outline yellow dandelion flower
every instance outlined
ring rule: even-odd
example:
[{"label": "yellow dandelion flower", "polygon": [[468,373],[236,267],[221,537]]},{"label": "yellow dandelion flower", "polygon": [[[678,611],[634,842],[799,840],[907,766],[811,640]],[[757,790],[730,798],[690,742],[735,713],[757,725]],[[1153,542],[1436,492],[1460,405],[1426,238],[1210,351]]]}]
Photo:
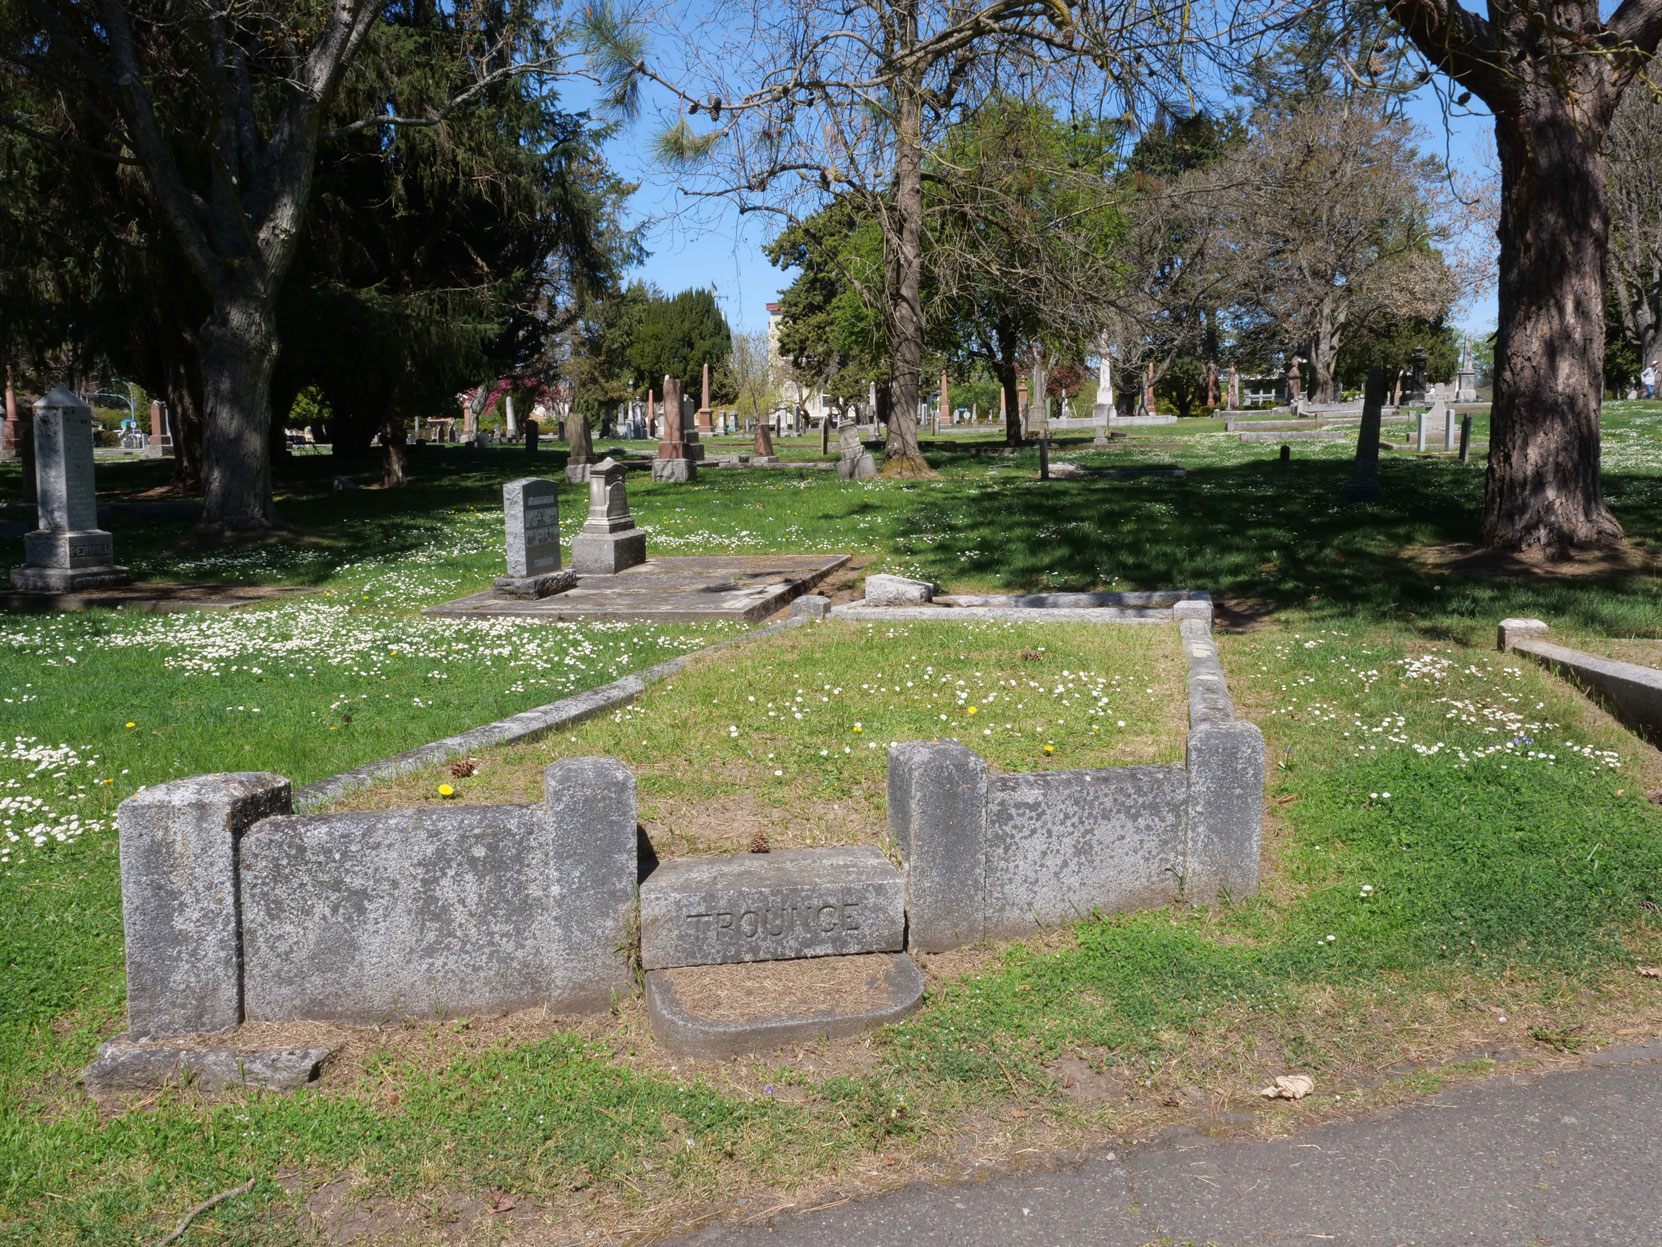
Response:
[{"label": "yellow dandelion flower", "polygon": [[130,721],[125,724],[125,728],[134,728],[137,723]]},{"label": "yellow dandelion flower", "polygon": [[439,796],[447,798],[453,796],[456,790],[450,784],[439,784],[438,789]]}]

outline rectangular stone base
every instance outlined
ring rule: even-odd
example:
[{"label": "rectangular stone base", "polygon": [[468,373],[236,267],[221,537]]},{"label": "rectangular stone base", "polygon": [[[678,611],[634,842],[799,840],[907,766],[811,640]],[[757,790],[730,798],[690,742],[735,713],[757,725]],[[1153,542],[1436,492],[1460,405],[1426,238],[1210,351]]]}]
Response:
[{"label": "rectangular stone base", "polygon": [[10,578],[13,587],[21,590],[51,592],[68,592],[94,588],[126,585],[132,581],[130,570],[123,566],[107,564],[99,566],[72,568],[24,566],[11,569]]},{"label": "rectangular stone base", "polygon": [[565,468],[565,478],[569,484],[583,484],[589,482],[591,465],[587,463],[574,464],[568,463]]},{"label": "rectangular stone base", "polygon": [[520,599],[539,599],[568,590],[576,584],[576,574],[571,570],[566,569],[537,576],[519,577],[507,576],[493,578],[493,586],[498,593],[508,597]]},{"label": "rectangular stone base", "polygon": [[579,532],[572,540],[572,570],[581,575],[610,575],[645,562],[646,556],[646,534],[638,528],[616,533],[601,533]]},{"label": "rectangular stone base", "polygon": [[659,458],[652,462],[652,479],[656,482],[686,483],[696,479],[697,471],[696,464],[689,458]]},{"label": "rectangular stone base", "polygon": [[70,569],[85,568],[101,568],[113,565],[114,548],[112,534],[103,530],[94,528],[81,530],[35,530],[24,535],[25,565],[33,567]]}]

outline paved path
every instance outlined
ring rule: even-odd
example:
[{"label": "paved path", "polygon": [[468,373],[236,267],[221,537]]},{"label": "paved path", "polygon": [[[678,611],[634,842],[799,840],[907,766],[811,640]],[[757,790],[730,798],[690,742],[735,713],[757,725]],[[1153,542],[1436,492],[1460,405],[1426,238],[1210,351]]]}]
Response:
[{"label": "paved path", "polygon": [[1115,1150],[1068,1169],[1001,1176],[962,1187],[914,1187],[817,1213],[739,1229],[713,1229],[680,1241],[688,1247],[740,1247],[787,1242],[793,1247],[994,1247],[1143,1247],[1147,1244],[1285,1245],[1352,1247],[1421,1247],[1621,1244],[1625,1247],[1662,1246],[1662,1042],[1608,1050],[1577,1070],[1541,1075],[1498,1076],[1396,1110],[1316,1128],[1287,1141],[1217,1143],[1198,1136]]}]

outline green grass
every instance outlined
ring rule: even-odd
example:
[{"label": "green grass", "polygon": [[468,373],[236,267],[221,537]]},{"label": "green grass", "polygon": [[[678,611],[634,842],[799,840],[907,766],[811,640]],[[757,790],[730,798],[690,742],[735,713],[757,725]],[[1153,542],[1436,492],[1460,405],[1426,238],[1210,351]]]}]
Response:
[{"label": "green grass", "polygon": [[443,764],[347,797],[348,807],[395,806],[436,800],[441,781],[467,802],[540,800],[543,767],[562,756],[615,756],[631,767],[639,784],[640,815],[659,855],[744,848],[756,829],[764,829],[775,847],[884,841],[887,748],[891,742],[947,735],[963,739],[1003,772],[1182,761],[1188,720],[1183,661],[1172,628],[1088,628],[990,623],[858,623],[834,621],[704,657],[628,706],[555,736],[491,752],[476,774],[457,780]]},{"label": "green grass", "polygon": [[[477,588],[496,570],[498,486],[532,466],[518,451],[421,457],[410,490],[328,493],[329,459],[301,459],[283,469],[283,509],[308,535],[302,543],[174,560],[163,548],[182,523],[118,527],[117,553],[150,574],[315,584],[334,594],[230,617],[5,619],[0,627],[7,733],[69,743],[74,757],[6,761],[0,801],[37,800],[93,826],[0,866],[0,1242],[99,1244],[154,1240],[198,1199],[258,1175],[256,1191],[205,1216],[193,1236],[246,1244],[308,1240],[278,1171],[314,1184],[346,1174],[372,1197],[507,1190],[559,1211],[562,1227],[662,1225],[744,1193],[773,1204],[807,1189],[854,1189],[927,1164],[955,1165],[968,1140],[1044,1148],[1104,1127],[1143,1131],[1174,1119],[1161,1101],[1189,1083],[1243,1106],[1263,1079],[1298,1067],[1317,1074],[1318,1097],[1264,1110],[1282,1125],[1328,1110],[1344,1078],[1506,1046],[1552,1054],[1662,1022],[1656,986],[1630,969],[1659,956],[1662,814],[1646,797],[1661,784],[1654,754],[1543,670],[1493,654],[1492,624],[1503,615],[1537,615],[1585,641],[1662,636],[1653,576],[1573,581],[1465,578],[1413,556],[1415,546],[1472,541],[1483,466],[1385,456],[1380,504],[1342,506],[1348,447],[1299,445],[1286,469],[1268,447],[1179,426],[1182,448],[1059,449],[1085,464],[1180,463],[1188,477],[1036,482],[1036,456],[940,451],[941,481],[851,487],[820,472],[705,473],[692,489],[631,480],[631,500],[660,552],[851,550],[958,589],[1205,587],[1272,622],[1219,643],[1239,708],[1265,729],[1271,759],[1264,895],[1235,904],[1104,917],[1008,947],[934,959],[925,1011],[864,1047],[700,1069],[671,1068],[646,1038],[636,1003],[576,1031],[536,1023],[418,1026],[361,1039],[319,1091],[206,1103],[177,1092],[104,1120],[81,1098],[75,1075],[122,1019],[121,930],[111,803],[129,787],[189,770],[255,766],[310,778],[560,694],[566,633],[524,647],[493,639],[479,660],[414,615],[416,606]],[[681,776],[653,769],[642,789],[666,822],[761,779],[759,809],[821,804],[844,784],[880,795],[840,702],[784,724],[776,713],[814,687],[764,647],[744,647],[703,663],[623,714],[540,748],[634,747],[645,765],[688,754]],[[996,670],[986,637],[907,632],[825,660],[833,688],[915,686],[868,725],[882,742],[941,722],[906,661],[952,674],[948,725],[961,732],[956,680]],[[1633,538],[1662,537],[1662,409],[1651,403],[1606,406],[1606,492]],[[636,666],[694,640],[690,629],[584,635],[583,678]],[[1083,1110],[1062,1095],[1052,1063],[1070,1052],[1120,1080],[1111,1103]],[[155,463],[100,465],[106,488],[139,491],[158,480]],[[1122,656],[1050,653],[1041,668],[1117,673]],[[1001,766],[1025,765],[1036,731],[985,743]],[[476,791],[487,787],[530,748],[487,753]],[[1085,736],[1083,717],[1055,740],[1060,752]],[[788,753],[792,781],[758,773]],[[413,704],[441,685],[446,709]],[[0,497],[16,486],[15,468],[0,466]],[[569,517],[583,491],[561,488]]]}]

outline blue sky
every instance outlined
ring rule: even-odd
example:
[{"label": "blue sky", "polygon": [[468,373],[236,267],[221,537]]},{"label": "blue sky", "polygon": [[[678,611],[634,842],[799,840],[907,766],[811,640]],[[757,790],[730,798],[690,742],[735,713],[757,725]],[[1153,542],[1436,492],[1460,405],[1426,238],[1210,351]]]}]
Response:
[{"label": "blue sky", "polygon": [[[652,158],[650,145],[660,123],[649,99],[638,120],[626,127],[607,147],[608,156],[619,175],[642,184],[633,201],[634,221],[652,221],[647,234],[648,261],[630,274],[672,293],[692,287],[712,285],[731,326],[738,332],[766,328],[766,306],[791,279],[791,274],[771,266],[762,250],[776,224],[758,217],[742,218],[731,208],[704,208],[690,216],[685,199],[678,195],[674,177]],[[1411,101],[1410,113],[1426,133],[1427,155],[1447,156],[1455,167],[1474,170],[1483,166],[1485,152],[1492,147],[1492,121],[1486,114],[1455,117],[1447,125],[1435,94],[1427,87]],[[1492,289],[1457,316],[1457,323],[1475,335],[1491,332],[1496,325],[1496,304]],[[567,103],[580,108],[588,102],[583,92],[572,91]]]}]

